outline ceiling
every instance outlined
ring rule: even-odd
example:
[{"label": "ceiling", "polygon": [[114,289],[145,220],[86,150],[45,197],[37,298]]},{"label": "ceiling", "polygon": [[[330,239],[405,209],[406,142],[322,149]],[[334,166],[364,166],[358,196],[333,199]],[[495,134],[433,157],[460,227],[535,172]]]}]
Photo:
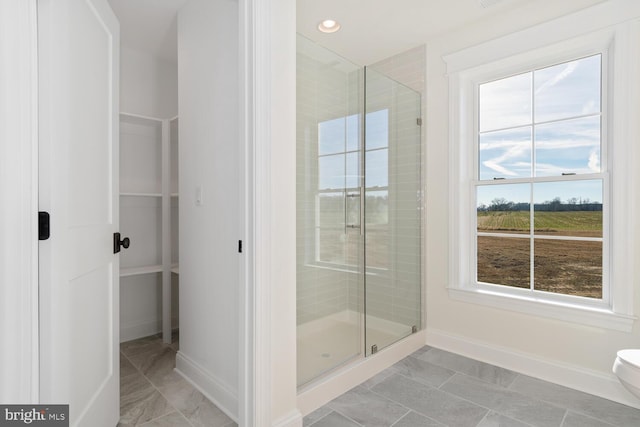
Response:
[{"label": "ceiling", "polygon": [[[422,44],[438,35],[464,26],[492,15],[520,7],[528,3],[540,1],[548,5],[552,1],[530,0],[297,0],[297,31],[309,38],[360,65],[367,65]],[[176,61],[177,55],[177,35],[176,12],[189,0],[108,0],[121,23],[121,39],[123,45],[135,49],[149,52],[162,59]],[[328,18],[341,22],[342,30],[332,34],[321,33],[316,29],[319,22]],[[603,0],[571,0],[572,3],[592,4]]]},{"label": "ceiling", "polygon": [[[481,0],[487,7],[482,7],[479,0],[297,0],[297,31],[309,38],[360,65],[368,65],[424,43],[435,36],[498,12],[517,7],[530,0]],[[334,19],[342,25],[341,31],[331,34],[323,34],[316,29],[320,21],[327,18]]]}]

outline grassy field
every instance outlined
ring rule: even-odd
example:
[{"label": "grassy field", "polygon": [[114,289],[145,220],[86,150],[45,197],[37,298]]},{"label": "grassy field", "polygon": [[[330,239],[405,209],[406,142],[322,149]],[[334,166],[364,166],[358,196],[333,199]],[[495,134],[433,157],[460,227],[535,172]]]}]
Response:
[{"label": "grassy field", "polygon": [[[577,211],[575,212],[535,212],[534,219],[535,232],[542,234],[553,234],[569,236],[602,237],[602,211]],[[530,216],[528,211],[490,211],[486,212],[479,212],[477,217],[478,231],[491,232],[520,233],[528,233],[530,229]]]},{"label": "grassy field", "polygon": [[[534,289],[543,291],[595,298],[602,298],[602,242],[534,239]],[[523,288],[530,288],[530,256],[531,248],[529,239],[480,236],[477,241],[478,257],[478,281]],[[580,211],[578,212],[535,212],[535,234],[572,237],[602,237],[602,212]],[[478,231],[498,233],[525,234],[529,233],[529,212],[510,211],[508,212],[478,212]]]}]

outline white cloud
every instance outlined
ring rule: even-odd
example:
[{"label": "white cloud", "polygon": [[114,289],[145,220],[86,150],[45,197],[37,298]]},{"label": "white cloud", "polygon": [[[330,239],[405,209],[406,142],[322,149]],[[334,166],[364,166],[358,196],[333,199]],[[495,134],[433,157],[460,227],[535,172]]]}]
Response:
[{"label": "white cloud", "polygon": [[548,80],[536,90],[535,94],[538,95],[549,87],[551,87],[563,80],[572,74],[578,67],[578,61],[573,61],[568,63],[567,63],[565,68],[560,72],[552,78]]},{"label": "white cloud", "polygon": [[598,151],[594,150],[589,154],[588,166],[591,172],[600,172],[600,160]]}]

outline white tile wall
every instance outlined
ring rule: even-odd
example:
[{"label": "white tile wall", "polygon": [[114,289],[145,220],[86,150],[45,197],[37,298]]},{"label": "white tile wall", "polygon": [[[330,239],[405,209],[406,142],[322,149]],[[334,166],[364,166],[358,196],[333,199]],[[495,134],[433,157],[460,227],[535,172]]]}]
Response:
[{"label": "white tile wall", "polygon": [[306,39],[298,36],[297,73],[297,276],[297,321],[298,325],[346,310],[349,306],[357,306],[357,301],[351,301],[357,294],[358,275],[350,272],[320,267],[314,264],[315,258],[315,194],[317,186],[318,123],[358,113],[360,109],[360,68]]},{"label": "white tile wall", "polygon": [[[422,222],[420,204],[422,188],[421,172],[422,156],[421,148],[425,133],[424,127],[417,127],[416,118],[421,117],[424,124],[426,52],[425,46],[420,46],[370,66],[367,84],[367,102],[368,110],[390,107],[390,141],[389,220],[392,237],[389,242],[390,250],[390,269],[385,274],[368,275],[366,284],[367,314],[376,317],[409,326],[421,326],[421,246],[421,226]],[[377,75],[382,74],[402,84],[398,85]],[[421,95],[418,100],[407,87]]]}]

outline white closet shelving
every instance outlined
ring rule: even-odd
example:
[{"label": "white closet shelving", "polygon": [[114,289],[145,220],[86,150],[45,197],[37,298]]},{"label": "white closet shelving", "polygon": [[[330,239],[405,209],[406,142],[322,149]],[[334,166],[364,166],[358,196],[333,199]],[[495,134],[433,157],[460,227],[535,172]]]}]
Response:
[{"label": "white closet shelving", "polygon": [[162,291],[162,326],[163,342],[171,343],[172,315],[171,311],[172,289],[172,281],[177,280],[178,262],[178,118],[162,119],[126,113],[120,113],[120,228],[123,236],[129,237],[131,241],[130,247],[122,251],[120,262],[120,277],[129,277],[153,274],[160,275]]}]

